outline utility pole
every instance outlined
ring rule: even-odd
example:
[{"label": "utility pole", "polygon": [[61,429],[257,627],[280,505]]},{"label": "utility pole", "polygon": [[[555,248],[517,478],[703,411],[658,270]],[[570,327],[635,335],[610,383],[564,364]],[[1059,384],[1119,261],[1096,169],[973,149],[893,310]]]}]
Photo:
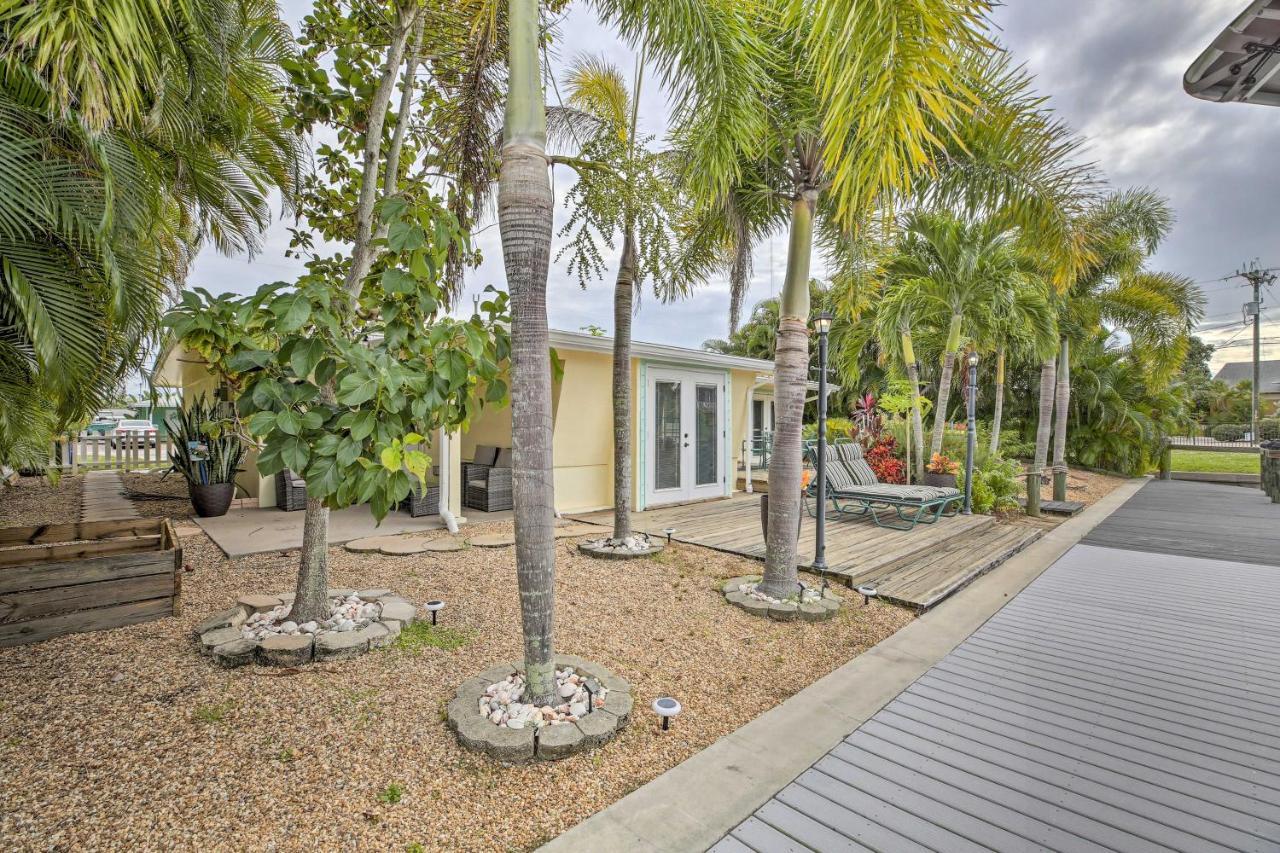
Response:
[{"label": "utility pole", "polygon": [[1244,306],[1245,321],[1253,323],[1253,360],[1251,402],[1251,433],[1253,441],[1259,441],[1260,387],[1261,313],[1262,302],[1261,289],[1263,285],[1272,283],[1277,278],[1271,269],[1260,269],[1256,261],[1235,274],[1243,279],[1252,287],[1252,300]]}]

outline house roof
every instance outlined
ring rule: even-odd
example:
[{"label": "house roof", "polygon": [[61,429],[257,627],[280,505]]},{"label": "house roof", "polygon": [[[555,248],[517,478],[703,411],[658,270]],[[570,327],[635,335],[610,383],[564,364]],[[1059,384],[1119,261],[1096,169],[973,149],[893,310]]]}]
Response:
[{"label": "house roof", "polygon": [[[1228,362],[1219,369],[1214,379],[1226,382],[1233,386],[1241,381],[1246,380],[1252,381],[1253,373],[1253,361]],[[1280,360],[1260,361],[1260,393],[1275,393],[1280,392]]]},{"label": "house roof", "polygon": [[1184,74],[1183,84],[1186,92],[1198,98],[1219,102],[1246,102],[1280,106],[1280,29],[1280,0],[1252,0],[1240,15],[1218,34]]},{"label": "house roof", "polygon": [[[633,340],[631,345],[632,357],[637,358],[664,360],[683,364],[754,371],[771,375],[775,369],[773,361],[724,354],[705,350]],[[611,336],[596,335],[558,330],[550,330],[551,346],[574,350],[612,353],[614,340]]]}]

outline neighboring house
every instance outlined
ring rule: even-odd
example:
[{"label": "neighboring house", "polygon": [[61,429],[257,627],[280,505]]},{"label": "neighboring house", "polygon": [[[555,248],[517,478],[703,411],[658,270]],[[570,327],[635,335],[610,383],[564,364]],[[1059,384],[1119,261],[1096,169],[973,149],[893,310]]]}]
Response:
[{"label": "neighboring house", "polygon": [[[765,472],[747,469],[746,436],[772,426],[773,362],[639,341],[632,343],[633,439],[632,506],[636,509],[727,496],[749,486]],[[613,489],[612,394],[612,337],[552,330],[550,343],[563,363],[563,375],[553,386],[555,508],[563,513],[611,508]],[[462,462],[471,460],[477,446],[511,447],[511,409],[488,406],[464,434],[432,436],[429,447],[445,505],[456,517],[469,513],[463,506]],[[185,401],[202,391],[213,393],[217,384],[199,357],[175,347],[163,352],[152,377],[156,386],[180,389]],[[274,482],[248,470],[240,485],[263,506],[275,506]]]},{"label": "neighboring house", "polygon": [[[1262,400],[1272,402],[1280,402],[1280,360],[1260,361],[1260,375],[1259,394]],[[1214,376],[1214,380],[1223,381],[1233,388],[1242,381],[1252,382],[1253,374],[1253,361],[1248,361],[1226,363]]]}]

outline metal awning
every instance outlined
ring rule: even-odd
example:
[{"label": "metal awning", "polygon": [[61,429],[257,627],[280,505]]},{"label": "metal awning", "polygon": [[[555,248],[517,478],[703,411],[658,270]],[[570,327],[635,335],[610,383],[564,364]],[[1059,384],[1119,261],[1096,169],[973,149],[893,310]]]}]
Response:
[{"label": "metal awning", "polygon": [[1218,35],[1185,73],[1183,82],[1185,91],[1198,98],[1219,102],[1246,102],[1280,106],[1280,41],[1280,0],[1254,0],[1237,18]]}]

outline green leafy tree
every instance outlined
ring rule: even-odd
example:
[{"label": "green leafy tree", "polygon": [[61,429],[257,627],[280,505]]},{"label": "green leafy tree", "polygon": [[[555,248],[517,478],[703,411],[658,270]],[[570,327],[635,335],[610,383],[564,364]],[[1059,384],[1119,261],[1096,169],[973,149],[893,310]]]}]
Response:
[{"label": "green leafy tree", "polygon": [[[410,204],[394,196],[379,205],[380,223],[387,226],[389,249],[377,260],[377,276],[355,297],[325,264],[313,264],[311,272],[295,283],[268,284],[249,297],[194,295],[170,315],[169,323],[179,341],[194,346],[207,339],[206,316],[229,317],[255,334],[231,333],[220,344],[227,370],[244,382],[237,404],[248,434],[263,444],[256,467],[265,476],[289,467],[307,481],[308,503],[317,502],[327,510],[367,502],[379,521],[414,488],[423,489],[432,460],[419,446],[435,431],[465,429],[482,405],[505,403],[506,387],[501,371],[508,356],[506,294],[495,294],[469,320],[445,316],[444,271],[452,242],[463,238],[455,218],[436,202]],[[306,621],[328,616],[326,589],[301,573],[291,619]]]}]

